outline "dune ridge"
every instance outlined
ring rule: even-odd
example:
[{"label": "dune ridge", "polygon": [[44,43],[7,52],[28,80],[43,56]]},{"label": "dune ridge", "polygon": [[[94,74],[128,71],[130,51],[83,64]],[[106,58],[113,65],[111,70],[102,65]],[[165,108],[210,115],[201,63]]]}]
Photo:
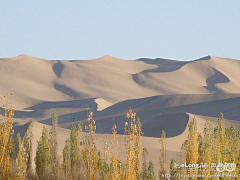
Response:
[{"label": "dune ridge", "polygon": [[240,86],[239,75],[240,61],[236,60],[214,57],[205,58],[193,61],[178,61],[158,59],[141,59],[129,61],[107,56],[98,59],[88,60],[47,60],[36,58],[26,55],[22,55],[14,58],[4,58],[0,59],[0,74],[2,78],[0,80],[0,93],[10,92],[14,93],[13,102],[18,110],[26,108],[39,102],[50,101],[64,101],[80,99],[95,98],[102,98],[114,104],[129,99],[133,99],[147,97],[157,95],[184,94],[204,94],[227,93],[240,93]]}]

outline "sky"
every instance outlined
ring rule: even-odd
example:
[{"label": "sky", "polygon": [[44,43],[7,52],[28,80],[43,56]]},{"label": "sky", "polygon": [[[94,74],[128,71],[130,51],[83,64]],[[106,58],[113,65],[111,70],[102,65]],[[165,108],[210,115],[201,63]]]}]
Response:
[{"label": "sky", "polygon": [[144,57],[153,58],[164,58],[180,60],[193,60],[208,55],[237,59],[240,59],[240,0],[143,0],[58,0],[43,0],[39,1],[25,0],[0,0],[0,57],[5,58],[14,57],[23,54],[46,59],[93,59],[108,55],[124,59],[135,59]]}]

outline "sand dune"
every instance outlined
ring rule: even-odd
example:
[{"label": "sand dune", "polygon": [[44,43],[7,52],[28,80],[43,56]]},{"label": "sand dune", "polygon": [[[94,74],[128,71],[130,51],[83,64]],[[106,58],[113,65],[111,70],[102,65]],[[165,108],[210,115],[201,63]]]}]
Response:
[{"label": "sand dune", "polygon": [[[65,128],[70,129],[73,125],[77,125],[80,119],[84,123],[86,123],[87,113],[89,109],[93,110],[96,123],[99,128],[97,130],[98,133],[111,133],[111,128],[114,122],[118,127],[119,133],[123,133],[124,123],[126,121],[125,114],[130,106],[133,109],[141,119],[145,136],[158,137],[160,136],[161,130],[167,131],[167,136],[170,137],[175,136],[180,134],[182,130],[181,126],[178,126],[177,122],[184,117],[183,120],[186,125],[186,113],[190,113],[198,115],[213,117],[218,117],[219,113],[223,111],[225,118],[233,120],[239,120],[240,115],[238,109],[240,102],[240,94],[218,94],[198,95],[194,95],[163,95],[137,99],[128,100],[109,106],[109,103],[102,99],[87,99],[70,101],[50,102],[44,102],[28,108],[28,111],[16,111],[15,116],[15,120],[19,122],[21,121],[25,122],[31,119],[36,120],[49,125],[51,124],[51,116],[52,112],[56,111],[60,117],[59,122],[59,126]],[[154,126],[155,131],[148,126],[153,123],[151,122],[155,120]],[[99,106],[106,109],[99,110]]]},{"label": "sand dune", "polygon": [[65,101],[92,98],[102,98],[111,103],[115,103],[129,99],[133,99],[147,97],[157,95],[180,94],[203,94],[226,93],[240,93],[239,69],[240,65],[239,61],[235,60],[212,57],[193,61],[183,62],[161,59],[141,59],[132,61],[128,61],[108,56],[93,60],[78,60],[74,61],[60,60],[54,60],[50,61],[36,58],[25,55],[22,55],[14,58],[0,59],[0,71],[1,79],[0,92],[3,94],[7,92],[14,94],[12,101],[16,109],[22,110],[36,104],[46,101]]},{"label": "sand dune", "polygon": [[85,125],[88,109],[93,111],[97,127],[97,145],[100,150],[103,146],[103,133],[109,133],[107,139],[111,140],[111,126],[116,123],[120,141],[119,150],[122,160],[124,156],[124,149],[123,132],[126,112],[130,106],[141,119],[144,134],[143,141],[143,146],[147,147],[149,152],[149,159],[153,159],[157,175],[158,163],[156,156],[160,150],[159,138],[163,129],[167,133],[167,152],[168,156],[167,163],[170,164],[170,157],[175,157],[180,161],[180,148],[182,143],[187,137],[187,127],[189,122],[194,116],[197,120],[198,130],[202,132],[206,120],[210,120],[215,127],[217,123],[217,117],[220,112],[224,113],[228,127],[232,124],[240,129],[240,115],[238,107],[240,106],[240,61],[231,59],[208,56],[192,61],[179,61],[159,58],[155,59],[142,58],[135,60],[124,60],[109,56],[104,56],[100,58],[91,60],[47,60],[36,58],[26,55],[21,55],[17,57],[0,59],[0,91],[1,95],[13,93],[6,102],[13,104],[16,110],[14,118],[14,129],[23,135],[26,130],[28,121],[33,120],[34,144],[34,150],[37,146],[37,141],[40,137],[43,125],[51,129],[51,115],[55,110],[59,116],[59,131],[58,135],[60,155],[64,146],[64,142],[68,138],[72,125],[77,125],[81,120]]},{"label": "sand dune", "polygon": [[[154,119],[162,118],[167,115],[158,116],[162,114],[190,113],[213,117],[217,117],[220,112],[224,112],[226,119],[239,120],[238,106],[240,94],[239,90],[238,69],[240,65],[239,60],[226,59],[209,56],[192,61],[179,61],[163,59],[141,59],[128,61],[108,56],[92,60],[78,60],[74,61],[60,60],[47,60],[35,58],[27,55],[21,55],[14,58],[0,59],[0,68],[1,80],[0,91],[3,95],[6,92],[15,94],[11,98],[11,102],[16,110],[15,117],[16,121],[25,123],[30,120],[39,121],[46,124],[51,124],[51,113],[56,110],[60,117],[59,123],[61,127],[69,128],[80,120],[84,121],[87,116],[88,107],[94,111],[94,115],[97,122],[99,133],[109,133],[114,119],[119,128],[119,132],[123,132],[124,113],[131,107],[141,118],[143,125],[147,124]],[[146,135],[151,136],[157,136],[158,132],[151,132],[152,134],[148,134],[146,129]],[[168,136],[175,136],[177,131],[174,133]]]}]

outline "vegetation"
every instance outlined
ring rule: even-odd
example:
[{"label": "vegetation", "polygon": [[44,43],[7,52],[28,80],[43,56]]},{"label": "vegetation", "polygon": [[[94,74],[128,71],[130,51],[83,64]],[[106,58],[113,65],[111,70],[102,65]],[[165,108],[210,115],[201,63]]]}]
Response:
[{"label": "vegetation", "polygon": [[141,134],[140,126],[137,126],[136,119],[136,113],[132,112],[132,109],[130,108],[128,113],[126,113],[126,117],[129,118],[129,122],[125,122],[125,130],[124,132],[126,136],[124,139],[125,141],[125,146],[126,152],[125,161],[125,165],[126,171],[125,169],[124,179],[134,180],[135,179],[139,178],[141,173],[141,136],[140,138]]},{"label": "vegetation", "polygon": [[34,177],[34,173],[32,165],[33,164],[32,159],[33,159],[32,152],[32,146],[33,136],[32,129],[33,127],[32,122],[31,120],[28,124],[28,127],[23,138],[23,145],[27,155],[27,168],[26,172],[27,176],[27,179],[33,179]]},{"label": "vegetation", "polygon": [[12,109],[5,109],[4,112],[4,123],[0,125],[0,179],[4,179],[2,180],[8,179],[9,176],[10,178],[10,172],[11,162],[14,163],[11,161],[10,160],[11,157],[10,157],[12,150],[12,141],[13,137],[12,136],[14,132],[12,128],[13,120],[12,122],[12,117],[14,114],[14,110]]},{"label": "vegetation", "polygon": [[38,140],[38,145],[37,147],[35,160],[37,177],[40,179],[51,179],[51,161],[50,146],[49,137],[49,133],[46,127],[43,127],[42,134],[42,135],[39,141]]},{"label": "vegetation", "polygon": [[167,174],[166,169],[166,135],[165,131],[162,131],[161,137],[160,140],[161,147],[160,152],[159,165],[160,163],[159,179],[161,180],[165,180],[168,179],[164,176],[163,175]]},{"label": "vegetation", "polygon": [[60,158],[57,153],[58,151],[57,131],[58,127],[58,119],[59,119],[56,112],[55,111],[52,115],[52,127],[50,133],[50,141],[49,139],[50,146],[50,150],[51,168],[51,179],[55,180],[59,179],[60,167]]},{"label": "vegetation", "polygon": [[[189,168],[190,167],[179,169],[178,170],[172,165],[177,161],[173,158],[171,165],[171,173],[181,170],[182,175],[190,174],[192,176],[187,179],[199,179],[200,176],[202,180],[203,179],[239,179],[240,177],[239,167],[240,157],[240,131],[234,127],[226,128],[225,123],[224,117],[222,113],[220,113],[218,121],[218,126],[215,128],[213,128],[210,122],[206,121],[204,130],[203,135],[197,133],[197,124],[196,119],[192,120],[189,125],[189,132],[187,140],[183,143],[182,148],[182,163],[191,164],[198,164],[203,166],[199,168],[195,167]],[[232,173],[236,177],[229,177]],[[215,178],[209,178],[213,176]]]},{"label": "vegetation", "polygon": [[[19,180],[28,179],[54,180],[67,179],[71,180],[80,179],[92,180],[96,179],[109,180],[121,179],[136,180],[152,180],[156,179],[153,162],[148,160],[148,149],[142,147],[142,129],[140,119],[136,117],[136,113],[130,108],[126,115],[127,120],[125,123],[124,135],[125,151],[125,159],[121,162],[119,158],[118,145],[117,126],[113,123],[112,132],[112,140],[109,142],[106,134],[104,137],[104,146],[102,152],[97,149],[95,133],[96,131],[96,123],[93,117],[93,112],[89,111],[87,120],[87,124],[84,128],[86,132],[83,132],[83,126],[80,122],[77,127],[72,126],[70,136],[66,141],[61,157],[58,153],[58,117],[56,111],[52,115],[52,128],[48,129],[43,126],[41,138],[37,143],[35,162],[35,169],[33,169],[33,157],[32,153],[33,149],[32,144],[33,140],[32,127],[32,122],[28,123],[28,128],[22,139],[19,132],[13,140],[12,118],[15,110],[5,108],[4,115],[4,123],[0,125],[0,179],[15,179]],[[180,179],[184,175],[190,175],[187,179],[239,179],[240,157],[240,131],[234,127],[226,128],[223,114],[220,114],[217,127],[213,128],[209,120],[206,122],[203,134],[199,134],[197,128],[197,120],[193,119],[189,124],[188,129],[188,137],[184,142],[181,149],[182,159],[180,163],[193,164],[202,164],[215,165],[214,169],[210,166],[194,167],[190,168],[176,167],[177,161],[174,157],[170,164],[170,179],[175,180]],[[163,131],[161,135],[160,142],[159,174],[158,179],[169,179],[163,175],[167,174],[167,170],[166,161],[167,157],[166,144],[166,133]],[[209,176],[218,174],[220,173],[226,176],[210,178]],[[231,165],[236,162],[236,168],[232,166],[227,166],[221,163],[227,163]],[[236,177],[227,177],[228,173],[236,174]],[[178,178],[173,175],[179,174]]]},{"label": "vegetation", "polygon": [[[189,127],[189,132],[187,140],[184,143],[182,147],[182,151],[184,156],[183,157],[184,161],[182,162],[186,162],[188,164],[197,164],[199,156],[198,151],[199,144],[198,143],[198,136],[196,120],[195,118],[190,122]],[[191,179],[196,180],[197,178],[197,170],[199,170],[195,167],[191,168],[185,170],[188,171],[184,173],[186,174],[189,174],[191,177]]]}]

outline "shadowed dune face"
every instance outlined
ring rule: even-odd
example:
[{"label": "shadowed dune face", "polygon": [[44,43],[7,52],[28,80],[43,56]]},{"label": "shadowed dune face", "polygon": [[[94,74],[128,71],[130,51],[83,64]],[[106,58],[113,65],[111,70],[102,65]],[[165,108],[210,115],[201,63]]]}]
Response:
[{"label": "shadowed dune face", "polygon": [[62,85],[56,83],[54,86],[55,89],[66,95],[75,99],[78,98],[78,94],[73,90],[70,88],[66,86]]},{"label": "shadowed dune face", "polygon": [[142,61],[147,64],[152,64],[157,65],[157,68],[153,69],[147,70],[142,71],[141,73],[147,73],[154,72],[152,73],[167,72],[171,72],[179,69],[188,62],[178,61],[169,60],[165,59],[155,59],[151,60],[147,59],[138,59],[138,61]]},{"label": "shadowed dune face", "polygon": [[203,87],[210,91],[210,93],[220,93],[221,91],[217,89],[217,86],[216,88],[215,84],[220,83],[226,83],[230,82],[229,78],[227,77],[223,74],[217,70],[213,68],[213,69],[215,73],[214,75],[210,77],[206,80],[207,86],[205,86]]},{"label": "shadowed dune face", "polygon": [[176,114],[163,114],[155,117],[144,124],[143,128],[144,136],[153,137],[160,137],[161,135],[162,130],[164,130],[166,132],[166,136],[169,137],[173,137],[179,135],[185,131],[189,118],[189,116],[185,113],[178,113]]},{"label": "shadowed dune face", "polygon": [[[97,129],[97,133],[111,133],[111,128],[114,122],[118,128],[118,133],[123,134],[124,130],[124,122],[126,121],[125,114],[130,106],[137,113],[137,117],[140,117],[142,122],[144,135],[154,137],[160,137],[161,133],[161,130],[165,130],[168,137],[176,136],[182,133],[186,127],[188,116],[186,112],[198,115],[217,118],[220,112],[224,112],[225,118],[238,121],[240,118],[240,114],[238,108],[240,105],[240,94],[210,94],[206,95],[174,95],[156,96],[145,98],[124,101],[110,106],[110,102],[105,105],[106,101],[102,99],[87,99],[70,101],[54,102],[46,102],[33,106],[29,108],[30,112],[16,111],[15,118],[18,122],[24,119],[34,119],[40,121],[45,124],[51,125],[51,113],[54,111],[58,112],[60,118],[59,121],[59,126],[65,128],[70,129],[73,125],[77,125],[81,121],[86,124],[87,113],[89,108],[94,112],[94,117],[96,121]],[[99,105],[105,108],[99,110]]]},{"label": "shadowed dune face", "polygon": [[211,58],[211,56],[207,55],[209,56],[205,56],[201,58],[197,59],[198,60],[210,60]]},{"label": "shadowed dune face", "polygon": [[[152,59],[145,58],[141,58],[136,60],[141,61],[142,61],[147,64],[154,64],[158,66],[156,69],[145,70],[140,73],[157,72],[155,73],[164,72],[168,72],[175,71],[179,69],[183,66],[192,61],[181,61],[165,59],[160,58]],[[211,58],[210,56],[207,56],[200,58],[194,61],[205,60],[210,60]]]},{"label": "shadowed dune face", "polygon": [[53,65],[52,68],[57,77],[61,78],[61,74],[63,70],[64,65],[59,61]]}]

